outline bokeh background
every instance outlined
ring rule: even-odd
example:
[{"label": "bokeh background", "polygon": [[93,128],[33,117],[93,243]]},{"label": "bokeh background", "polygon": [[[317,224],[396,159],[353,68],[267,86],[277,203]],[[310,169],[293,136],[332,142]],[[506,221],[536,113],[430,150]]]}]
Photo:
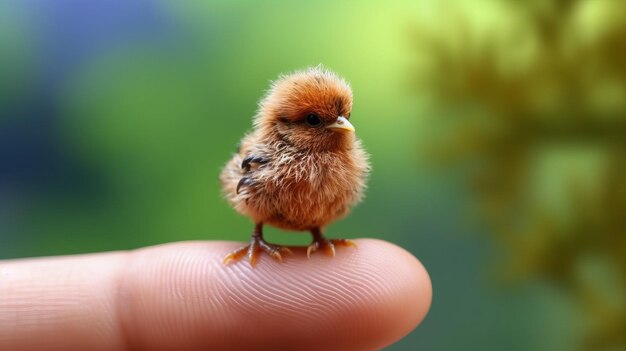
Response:
[{"label": "bokeh background", "polygon": [[[279,73],[322,63],[350,80],[355,94],[353,123],[372,156],[373,172],[366,200],[346,219],[327,228],[330,236],[380,237],[406,247],[422,261],[432,276],[434,295],[432,310],[423,325],[389,350],[626,350],[626,60],[626,2],[620,0],[446,1],[301,1],[33,0],[0,2],[0,259],[126,249],[179,240],[247,240],[252,224],[229,208],[219,193],[218,172],[250,125],[259,97]],[[269,230],[270,241],[306,245],[309,236]]]}]

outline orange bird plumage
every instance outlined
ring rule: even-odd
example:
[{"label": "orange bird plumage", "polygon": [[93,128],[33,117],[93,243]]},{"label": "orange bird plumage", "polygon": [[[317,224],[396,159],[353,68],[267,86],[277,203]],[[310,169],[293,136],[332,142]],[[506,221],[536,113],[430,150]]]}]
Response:
[{"label": "orange bird plumage", "polygon": [[322,235],[322,228],[337,219],[344,217],[354,205],[362,199],[370,167],[368,157],[355,133],[350,121],[352,106],[352,92],[348,83],[334,73],[319,66],[279,77],[259,104],[259,109],[254,119],[254,130],[243,138],[238,151],[223,169],[220,178],[225,196],[236,211],[251,218],[256,223],[250,244],[232,252],[225,257],[225,262],[236,261],[246,255],[253,266],[260,253],[265,252],[275,259],[282,260],[282,254],[290,253],[289,248],[265,242],[262,229],[265,223],[282,229],[311,232],[313,240],[307,251],[308,256],[319,248],[334,256],[336,246],[355,245],[348,239],[328,239]]}]

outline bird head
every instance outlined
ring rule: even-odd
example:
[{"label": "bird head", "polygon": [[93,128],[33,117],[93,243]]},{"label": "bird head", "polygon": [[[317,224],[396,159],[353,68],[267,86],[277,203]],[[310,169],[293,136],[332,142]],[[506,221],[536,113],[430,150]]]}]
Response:
[{"label": "bird head", "polygon": [[259,112],[256,117],[255,124],[262,136],[268,138],[277,138],[300,149],[314,151],[338,150],[350,148],[354,140],[354,128],[350,122],[352,106],[352,92],[348,83],[334,73],[319,66],[279,77],[272,85],[269,91],[260,104]]}]

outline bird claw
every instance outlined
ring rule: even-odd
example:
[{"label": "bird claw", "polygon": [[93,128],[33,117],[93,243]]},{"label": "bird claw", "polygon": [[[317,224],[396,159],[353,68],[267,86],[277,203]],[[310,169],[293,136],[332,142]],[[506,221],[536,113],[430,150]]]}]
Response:
[{"label": "bird claw", "polygon": [[353,241],[348,239],[330,239],[323,238],[319,239],[315,239],[307,248],[307,257],[310,258],[311,254],[315,252],[319,249],[323,249],[325,253],[329,256],[334,257],[336,253],[335,246],[352,247],[357,248],[357,244]]},{"label": "bird claw", "polygon": [[249,250],[249,245],[248,245],[241,247],[231,252],[224,257],[223,262],[224,264],[228,264],[232,261],[233,262],[240,260],[243,256],[247,254]]},{"label": "bird claw", "polygon": [[233,251],[225,256],[223,263],[227,264],[238,261],[247,255],[251,266],[255,266],[261,253],[264,252],[278,262],[283,262],[283,255],[293,255],[292,251],[286,247],[278,245],[270,244],[261,238],[257,237],[252,237],[250,244],[244,246]]}]

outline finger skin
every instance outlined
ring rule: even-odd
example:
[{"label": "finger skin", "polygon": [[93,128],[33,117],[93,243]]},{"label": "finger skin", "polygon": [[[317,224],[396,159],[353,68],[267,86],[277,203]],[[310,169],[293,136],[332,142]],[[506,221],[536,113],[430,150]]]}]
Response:
[{"label": "finger skin", "polygon": [[164,245],[128,252],[0,262],[0,350],[271,350],[376,350],[396,341],[416,327],[429,310],[432,292],[430,280],[423,266],[410,254],[397,246],[379,240],[357,239],[358,249],[341,248],[334,259],[317,253],[307,260],[305,248],[294,248],[294,256],[287,256],[281,264],[263,255],[254,269],[245,260],[225,266],[222,257],[242,244],[229,242],[189,242]]}]

